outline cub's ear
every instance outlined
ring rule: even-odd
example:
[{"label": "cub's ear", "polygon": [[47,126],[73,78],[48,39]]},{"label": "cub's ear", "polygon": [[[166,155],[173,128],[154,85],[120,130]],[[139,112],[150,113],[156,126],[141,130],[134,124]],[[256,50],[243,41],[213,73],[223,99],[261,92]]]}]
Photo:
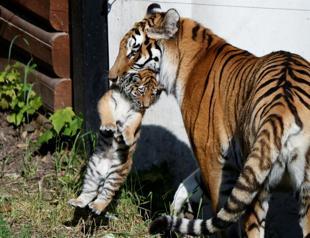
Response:
[{"label": "cub's ear", "polygon": [[179,14],[176,9],[170,9],[165,13],[164,18],[160,26],[155,26],[151,28],[147,29],[147,34],[150,38],[155,39],[168,39],[173,38],[178,30],[179,26],[180,15]]},{"label": "cub's ear", "polygon": [[160,5],[156,3],[153,3],[149,5],[147,9],[146,16],[152,15],[153,14],[157,12],[160,12],[161,8],[161,7]]}]

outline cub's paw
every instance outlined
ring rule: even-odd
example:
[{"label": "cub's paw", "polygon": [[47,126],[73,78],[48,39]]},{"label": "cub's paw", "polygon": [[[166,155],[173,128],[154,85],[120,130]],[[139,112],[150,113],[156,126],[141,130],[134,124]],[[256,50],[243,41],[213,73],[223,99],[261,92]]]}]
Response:
[{"label": "cub's paw", "polygon": [[96,199],[94,202],[89,203],[89,207],[92,211],[93,212],[98,215],[99,215],[104,211],[108,204],[107,201],[103,200]]},{"label": "cub's paw", "polygon": [[84,208],[87,204],[87,202],[82,200],[78,198],[74,199],[70,199],[68,202],[69,205],[76,207]]},{"label": "cub's paw", "polygon": [[104,124],[101,124],[100,129],[102,131],[110,131],[114,132],[118,129],[117,128],[116,124],[112,123],[108,123]]},{"label": "cub's paw", "polygon": [[126,143],[127,146],[131,146],[134,143],[135,139],[134,134],[131,130],[126,127],[122,130],[122,135],[125,143]]}]

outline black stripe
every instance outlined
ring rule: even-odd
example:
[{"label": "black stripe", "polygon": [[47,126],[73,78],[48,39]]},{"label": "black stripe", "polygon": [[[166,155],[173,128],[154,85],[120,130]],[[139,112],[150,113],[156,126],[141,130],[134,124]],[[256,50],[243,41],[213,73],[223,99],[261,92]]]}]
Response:
[{"label": "black stripe", "polygon": [[182,218],[177,218],[176,223],[174,226],[174,228],[176,231],[180,231],[180,227],[182,223]]},{"label": "black stripe", "polygon": [[196,25],[192,30],[192,40],[196,40],[197,35],[197,31],[198,32],[200,28],[200,24],[197,23]]},{"label": "black stripe", "polygon": [[190,219],[188,223],[187,230],[189,235],[195,235],[194,231],[194,227],[195,221],[193,218],[191,221]]},{"label": "black stripe", "polygon": [[[211,122],[211,116],[212,116],[214,115],[210,112],[212,109],[212,105],[215,103],[211,103],[215,100],[213,100],[215,88],[215,84],[212,89],[211,98],[210,96],[209,106],[208,121],[208,134],[206,140],[208,142],[210,138],[209,138],[211,134],[211,129],[210,131],[211,124],[212,120]],[[196,122],[193,124],[196,125]]]},{"label": "black stripe", "polygon": [[[206,37],[206,30],[204,27],[202,34],[202,42],[204,42]],[[209,44],[208,43],[208,45],[209,45]]]},{"label": "black stripe", "polygon": [[[231,194],[229,198],[230,200],[224,205],[224,209],[229,213],[232,214],[236,214],[243,211],[247,206],[248,204],[240,200],[232,194]],[[236,205],[236,208],[232,208],[230,205],[230,203],[234,203],[232,204]],[[236,183],[235,188],[237,185]]]},{"label": "black stripe", "polygon": [[277,103],[268,103],[265,107],[261,107],[258,111],[262,109],[263,108],[261,115],[261,118],[265,117],[269,112],[274,106],[279,105],[277,104],[284,106],[282,107],[286,106],[281,102],[276,102],[277,101],[281,98],[283,98],[283,95],[280,93],[279,93],[273,97],[271,101],[271,102],[275,102]]},{"label": "black stripe", "polygon": [[309,95],[310,92],[306,92],[305,90],[298,86],[293,86],[290,88],[295,89],[292,91],[297,91],[302,94],[309,99],[310,99],[310,93]]},{"label": "black stripe", "polygon": [[270,84],[274,83],[276,79],[277,78],[272,77],[271,79],[265,81],[264,83],[260,84],[260,85],[257,89],[256,87],[255,94],[259,92],[261,89],[265,89],[265,87],[266,87]]},{"label": "black stripe", "polygon": [[221,229],[225,228],[231,224],[232,222],[225,221],[218,217],[216,217],[212,219],[212,225],[217,228]]},{"label": "black stripe", "polygon": [[207,226],[206,221],[202,221],[200,226],[201,232],[201,234],[205,235],[209,235],[210,233],[207,228]]},{"label": "black stripe", "polygon": [[294,104],[289,100],[288,99],[287,97],[286,100],[286,101],[290,110],[293,115],[295,119],[296,124],[302,129],[303,128],[303,124],[298,113],[296,108]]},{"label": "black stripe", "polygon": [[310,86],[310,82],[307,81],[301,78],[294,74],[294,72],[299,72],[297,73],[304,75],[302,76],[310,77],[310,73],[304,70],[298,69],[293,69],[293,71],[290,67],[288,70],[288,72],[289,74],[292,79],[296,81],[307,85]]},{"label": "black stripe", "polygon": [[[225,53],[225,58],[223,59],[224,63],[221,67],[221,69],[219,77],[219,84],[221,84],[222,78],[224,77],[222,77],[224,70],[226,66],[232,59],[236,59],[239,56],[244,56],[242,55],[246,56],[250,54],[246,51],[241,51],[241,53],[239,49],[237,50],[233,50],[229,51],[226,55]],[[227,56],[228,53],[233,53],[233,54],[228,57]],[[235,54],[235,52],[236,52],[238,53]]]},{"label": "black stripe", "polygon": [[136,28],[135,27],[134,32],[136,35],[140,35],[140,32],[138,28]]},{"label": "black stripe", "polygon": [[254,229],[258,229],[259,231],[259,227],[256,223],[252,223],[247,229],[247,231],[250,231]]},{"label": "black stripe", "polygon": [[[204,106],[203,103],[203,99],[206,93],[209,82],[209,78],[215,63],[218,59],[219,56],[226,46],[230,46],[229,45],[228,43],[225,43],[220,46],[220,47],[216,49],[216,53],[211,65],[208,71],[204,84],[203,91],[203,95],[202,95],[199,103],[199,107],[198,111],[202,111],[202,109],[200,109]],[[194,118],[194,123],[191,125],[196,125],[196,121],[198,120],[199,114],[200,113],[197,113],[195,119]],[[192,132],[193,128],[190,128],[190,133],[188,134],[192,134]],[[210,112],[209,114],[209,123],[210,121]],[[208,136],[210,134],[209,132]],[[191,144],[194,145],[194,143]],[[211,105],[211,102],[210,103]],[[207,140],[208,142],[208,139]]]},{"label": "black stripe", "polygon": [[304,99],[299,95],[300,94],[295,92],[295,95],[298,97],[302,104],[304,104],[304,106],[306,106],[308,110],[310,110],[310,106],[306,101],[305,103]]},{"label": "black stripe", "polygon": [[148,45],[150,41],[150,39],[147,35],[145,38],[144,45]]}]

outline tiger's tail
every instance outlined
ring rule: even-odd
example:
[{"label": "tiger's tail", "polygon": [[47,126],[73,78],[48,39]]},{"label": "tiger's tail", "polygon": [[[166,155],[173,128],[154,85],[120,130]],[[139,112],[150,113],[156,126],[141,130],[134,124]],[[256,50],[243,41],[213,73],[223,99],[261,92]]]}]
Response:
[{"label": "tiger's tail", "polygon": [[221,230],[227,227],[231,224],[237,221],[251,203],[267,178],[273,166],[279,155],[281,148],[281,139],[284,132],[275,133],[273,129],[275,120],[262,126],[258,133],[253,146],[241,173],[229,197],[224,206],[216,215],[216,216],[207,220],[203,220],[197,219],[191,220],[184,218],[178,218],[174,216],[162,216],[154,220],[149,227],[150,234],[162,233],[168,231],[175,231],[182,234],[195,235],[208,235]]}]

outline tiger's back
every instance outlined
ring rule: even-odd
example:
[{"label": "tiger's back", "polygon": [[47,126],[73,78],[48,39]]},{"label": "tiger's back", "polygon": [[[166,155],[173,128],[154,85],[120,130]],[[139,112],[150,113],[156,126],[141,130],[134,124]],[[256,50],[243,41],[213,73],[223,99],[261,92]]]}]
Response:
[{"label": "tiger's back", "polygon": [[[211,195],[211,200],[214,210],[218,210],[221,195],[218,191],[223,181],[223,168],[227,162],[226,154],[230,151],[237,151],[236,143],[241,149],[243,167],[239,178],[223,208],[219,211],[218,216],[207,222],[200,232],[204,230],[204,234],[213,233],[230,224],[238,218],[255,198],[253,213],[247,216],[245,229],[250,237],[256,237],[259,233],[264,234],[263,228],[268,207],[269,189],[278,185],[287,171],[295,191],[300,191],[301,207],[300,213],[302,218],[307,220],[310,194],[305,188],[309,186],[310,176],[310,109],[310,63],[298,55],[282,51],[274,52],[262,57],[257,57],[244,50],[234,47],[213,35],[208,35],[214,39],[205,51],[200,50],[198,58],[189,66],[190,70],[184,73],[186,80],[179,76],[185,89],[182,99],[181,109],[186,129],[203,175],[204,182],[208,185]],[[182,224],[181,220],[167,220],[174,230],[195,234],[194,226],[199,226],[193,222],[188,230],[188,222]],[[309,234],[310,226],[304,225],[304,234]],[[194,28],[189,28],[188,31],[191,36]],[[189,55],[197,56],[194,49]],[[178,72],[183,73],[181,68]]]}]

